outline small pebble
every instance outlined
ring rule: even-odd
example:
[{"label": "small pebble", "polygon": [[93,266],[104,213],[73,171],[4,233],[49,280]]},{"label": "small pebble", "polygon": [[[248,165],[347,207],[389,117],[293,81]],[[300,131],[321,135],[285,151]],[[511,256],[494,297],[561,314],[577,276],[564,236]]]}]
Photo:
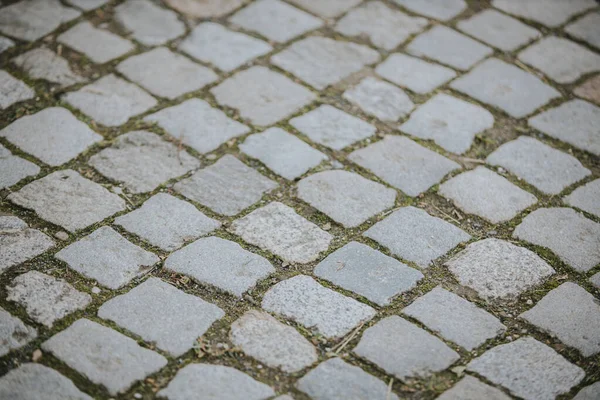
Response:
[{"label": "small pebble", "polygon": [[111,189],[113,193],[118,194],[123,194],[123,190],[122,188],[117,186],[113,186]]},{"label": "small pebble", "polygon": [[99,294],[101,291],[101,289],[95,286],[91,289],[91,292],[95,294]]},{"label": "small pebble", "polygon": [[533,303],[534,302],[530,299],[529,298],[526,302],[527,305],[532,305]]},{"label": "small pebble", "polygon": [[215,160],[217,159],[217,155],[213,154],[208,154],[207,156],[206,154],[206,159],[209,160]]},{"label": "small pebble", "polygon": [[134,396],[134,398],[139,399],[143,398],[141,397],[143,396],[139,393],[135,393]]},{"label": "small pebble", "polygon": [[43,354],[41,350],[40,349],[36,349],[32,354],[32,361],[35,362],[36,362],[42,358]]},{"label": "small pebble", "polygon": [[69,239],[69,235],[66,232],[62,231],[57,231],[54,236],[58,239],[64,241],[68,240]]}]

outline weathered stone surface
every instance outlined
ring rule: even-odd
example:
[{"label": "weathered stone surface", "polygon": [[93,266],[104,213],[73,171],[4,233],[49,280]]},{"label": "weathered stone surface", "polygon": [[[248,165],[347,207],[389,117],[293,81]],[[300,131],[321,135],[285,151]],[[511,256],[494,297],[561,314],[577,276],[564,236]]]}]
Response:
[{"label": "weathered stone surface", "polygon": [[202,393],[203,399],[210,400],[219,400],[223,399],[234,400],[265,400],[275,395],[274,391],[268,386],[255,380],[249,376],[234,368],[220,365],[200,364],[190,364],[179,371],[166,388],[157,393],[159,397],[164,397],[170,400],[187,400],[197,398],[198,393]]},{"label": "weathered stone surface", "polygon": [[109,320],[141,337],[146,341],[155,343],[157,347],[177,357],[188,351],[196,343],[196,339],[202,336],[216,320],[222,318],[225,314],[220,308],[197,297],[183,292],[157,278],[151,277],[144,282],[127,293],[116,297],[103,304],[98,311],[98,317]]},{"label": "weathered stone surface", "polygon": [[135,382],[159,370],[167,364],[167,360],[162,356],[150,350],[140,347],[134,340],[106,327],[86,319],[80,319],[72,324],[69,328],[53,336],[41,345],[43,349],[50,352],[56,357],[96,384],[103,385],[112,396],[124,392]]},{"label": "weathered stone surface", "polygon": [[214,82],[218,77],[212,70],[191,61],[182,55],[174,53],[167,48],[161,47],[129,58],[117,65],[117,70],[128,78],[153,94],[162,97],[173,99],[186,93],[198,90],[210,83]]},{"label": "weathered stone surface", "polygon": [[394,2],[414,12],[425,16],[443,21],[449,20],[460,14],[468,6],[464,0],[445,0],[441,1],[437,0],[420,0],[416,1],[412,0],[394,0]]},{"label": "weathered stone surface", "polygon": [[599,398],[600,396],[600,382],[597,382],[588,386],[587,386],[580,391],[579,392],[573,399],[574,400],[595,400]]},{"label": "weathered stone surface", "polygon": [[597,273],[591,277],[589,279],[592,284],[596,287],[600,289],[600,272],[598,273]]},{"label": "weathered stone surface", "polygon": [[355,104],[365,112],[375,116],[383,121],[396,121],[400,118],[405,116],[413,110],[414,104],[406,94],[400,88],[388,83],[372,77],[367,77],[355,86],[347,90],[343,94],[343,98]]},{"label": "weathered stone surface", "polygon": [[424,139],[432,139],[437,144],[448,151],[461,154],[469,149],[476,135],[487,129],[491,128],[494,124],[494,117],[490,112],[479,106],[446,94],[440,93],[435,96],[419,107],[399,129],[411,135]]},{"label": "weathered stone surface", "polygon": [[40,231],[28,227],[27,223],[16,217],[4,215],[0,217],[0,273],[12,266],[20,263],[37,256],[53,246],[54,246],[54,241]]},{"label": "weathered stone surface", "polygon": [[436,400],[479,400],[483,399],[494,400],[509,400],[511,398],[498,389],[483,383],[475,378],[467,375],[451,388],[440,395]]},{"label": "weathered stone surface", "polygon": [[335,171],[324,171],[308,176],[300,181],[297,188],[298,197],[328,216],[345,227],[355,227],[377,214],[394,205],[397,192],[380,184],[369,180],[355,173],[342,170]]},{"label": "weathered stone surface", "polygon": [[13,47],[15,43],[10,39],[4,37],[0,37],[0,54],[1,54],[8,49]]},{"label": "weathered stone surface", "polygon": [[7,288],[7,300],[17,302],[26,309],[28,315],[34,320],[48,327],[52,327],[54,322],[77,310],[84,309],[92,300],[90,295],[78,291],[72,286],[65,281],[36,271],[30,271],[15,278]]},{"label": "weathered stone surface", "polygon": [[504,51],[513,51],[520,47],[541,36],[539,31],[513,18],[492,9],[487,9],[467,19],[458,22],[457,28],[466,33],[492,46]]},{"label": "weathered stone surface", "polygon": [[394,297],[415,287],[418,281],[423,278],[423,274],[416,270],[363,244],[355,242],[351,242],[328,256],[315,267],[314,274],[318,277],[327,280],[343,288],[354,292],[381,306],[388,305]]},{"label": "weathered stone surface", "polygon": [[365,372],[360,368],[346,363],[341,359],[336,357],[328,360],[320,364],[299,380],[296,385],[299,390],[309,395],[311,399],[320,400],[374,399],[399,400],[396,395],[388,392],[387,386],[384,382]]},{"label": "weathered stone surface", "polygon": [[353,299],[340,294],[330,289],[323,287],[312,278],[305,275],[298,275],[292,278],[282,281],[273,286],[263,297],[262,305],[264,309],[295,321],[310,329],[314,329],[318,333],[328,338],[338,338],[343,336],[360,324],[373,318],[376,313],[374,309]]},{"label": "weathered stone surface", "polygon": [[438,286],[423,296],[418,298],[401,312],[416,319],[420,322],[446,339],[459,345],[470,351],[478,347],[486,341],[503,333],[507,329],[497,318],[470,302]]},{"label": "weathered stone surface", "polygon": [[209,63],[222,70],[229,72],[256,58],[272,51],[272,46],[261,40],[248,35],[230,30],[216,23],[206,22],[195,27],[187,38],[179,45],[179,49],[193,57],[201,61]]},{"label": "weathered stone surface", "polygon": [[25,345],[37,337],[37,333],[36,329],[26,325],[19,319],[13,316],[0,307],[0,357],[4,356],[12,350],[17,349]]},{"label": "weathered stone surface", "polygon": [[383,319],[373,326],[365,330],[360,341],[353,351],[359,356],[377,365],[388,373],[393,375],[402,380],[413,377],[425,378],[436,372],[444,370],[460,358],[458,354],[446,345],[439,339],[424,330],[397,316],[391,316]]},{"label": "weathered stone surface", "polygon": [[380,58],[379,54],[374,50],[365,46],[349,42],[344,42],[322,37],[308,37],[291,45],[286,49],[270,58],[273,64],[291,73],[318,90],[338,82],[368,65],[378,62]]},{"label": "weathered stone surface", "polygon": [[193,98],[182,103],[159,111],[146,117],[144,121],[155,122],[174,138],[191,147],[200,153],[207,153],[217,148],[222,144],[233,138],[249,133],[250,128],[230,118],[222,111],[212,107],[204,100]]},{"label": "weathered stone surface", "polygon": [[597,12],[592,12],[565,27],[565,31],[573,36],[582,40],[599,49],[600,49],[600,31],[597,26],[600,26],[600,14]]},{"label": "weathered stone surface", "polygon": [[110,227],[103,226],[85,237],[59,251],[54,257],[67,263],[69,267],[91,279],[96,279],[98,283],[111,289],[117,289],[127,284],[133,279],[142,275],[149,271],[159,260],[157,256],[144,250],[128,241]]},{"label": "weathered stone surface", "polygon": [[33,114],[22,117],[0,131],[0,135],[24,151],[31,154],[48,165],[57,166],[67,162],[76,157],[90,146],[102,140],[102,136],[94,132],[84,123],[80,121],[67,109],[60,107],[50,107]]},{"label": "weathered stone surface", "polygon": [[556,337],[564,343],[579,350],[584,357],[589,357],[600,352],[600,305],[593,295],[574,283],[566,282],[551,291],[531,309],[521,314],[520,317],[541,329]]},{"label": "weathered stone surface", "polygon": [[84,178],[73,170],[57,171],[27,185],[17,192],[10,194],[7,198],[12,202],[23,207],[34,210],[39,217],[73,232],[87,227],[125,209],[125,201],[98,184]]},{"label": "weathered stone surface", "polygon": [[427,267],[437,258],[445,254],[460,243],[471,239],[470,235],[452,224],[441,219],[431,216],[423,210],[410,206],[399,209],[367,230],[364,235],[376,241],[387,248],[397,256],[416,263],[423,268]]},{"label": "weathered stone surface", "polygon": [[600,179],[597,179],[578,188],[563,199],[566,203],[574,207],[576,207],[582,210],[600,217],[600,202],[597,200],[600,199]]},{"label": "weathered stone surface", "polygon": [[468,73],[452,82],[450,86],[454,89],[466,94],[482,102],[498,108],[515,118],[521,118],[526,116],[555,98],[560,97],[560,93],[556,90],[543,82],[535,76],[513,65],[495,58],[491,58],[481,63]]},{"label": "weathered stone surface", "polygon": [[524,337],[513,342],[495,347],[469,363],[467,369],[484,377],[493,383],[503,386],[513,394],[527,400],[550,400],[563,393],[567,393],[571,388],[579,383],[585,377],[585,372],[580,368],[572,364],[548,346],[530,337]]},{"label": "weathered stone surface", "polygon": [[62,24],[72,20],[81,15],[81,12],[71,8],[63,6],[59,0],[27,0],[14,3],[0,9],[0,31],[6,35],[27,41],[34,41],[46,35],[56,29]]},{"label": "weathered stone surface", "polygon": [[109,0],[66,0],[69,4],[73,5],[85,11],[89,11],[97,8],[108,3]]},{"label": "weathered stone surface", "polygon": [[141,193],[151,191],[168,180],[182,175],[199,166],[200,162],[185,151],[178,149],[176,145],[163,140],[156,134],[145,131],[132,131],[117,138],[112,146],[101,151],[90,158],[89,163],[102,174],[114,180],[122,182],[131,193]]},{"label": "weathered stone surface", "polygon": [[286,42],[309,31],[319,28],[323,23],[321,20],[309,14],[279,0],[258,0],[239,11],[229,18],[230,22],[250,31],[257,32],[271,41],[280,42]]},{"label": "weathered stone surface", "polygon": [[486,160],[488,164],[502,166],[512,173],[528,182],[544,193],[552,195],[558,194],[567,187],[591,174],[576,158],[553,148],[531,137],[521,136],[515,140],[504,144],[494,151]]},{"label": "weathered stone surface", "polygon": [[240,72],[210,90],[220,104],[238,109],[242,117],[248,119],[253,123],[259,125],[270,125],[288,116],[314,100],[316,96],[307,89],[284,76],[262,66],[255,66]]},{"label": "weathered stone surface", "polygon": [[398,85],[406,88],[416,93],[423,94],[428,93],[456,76],[456,72],[449,68],[400,53],[394,53],[388,57],[385,61],[378,65],[375,71],[382,77]]},{"label": "weathered stone surface", "polygon": [[494,224],[512,219],[522,211],[536,203],[536,197],[513,184],[505,178],[481,166],[473,170],[468,171],[456,176],[439,186],[439,193],[448,199],[453,201],[457,207],[470,214],[474,214],[483,218]]},{"label": "weathered stone surface", "polygon": [[[10,151],[0,144],[0,170],[3,174],[0,174],[0,189],[6,188],[19,182],[26,177],[36,175],[40,172],[40,168],[35,164],[22,158],[13,155]],[[3,134],[0,130],[0,136]]]},{"label": "weathered stone surface", "polygon": [[15,78],[7,72],[3,70],[0,70],[0,109],[5,109],[16,103],[32,99],[35,95],[35,91],[23,82]]},{"label": "weathered stone surface", "polygon": [[282,323],[265,312],[251,310],[231,324],[230,338],[233,344],[239,347],[248,355],[273,368],[279,368],[285,372],[296,372],[318,361],[317,353],[313,345],[292,327]]},{"label": "weathered stone surface", "polygon": [[325,18],[333,18],[339,16],[360,3],[363,0],[329,0],[325,2],[321,0],[291,0],[289,1],[315,14]]},{"label": "weathered stone surface", "polygon": [[10,371],[0,379],[0,398],[15,400],[29,400],[33,399],[56,400],[92,400],[92,398],[79,390],[72,381],[54,370],[40,364],[29,363],[25,363],[18,368]]},{"label": "weathered stone surface", "polygon": [[166,269],[189,276],[201,283],[212,285],[237,297],[241,297],[244,292],[254,287],[258,281],[275,272],[275,270],[268,260],[243,248],[237,243],[216,237],[206,237],[198,240],[177,251],[167,258],[164,265]]},{"label": "weathered stone surface", "polygon": [[597,7],[597,3],[592,0],[555,1],[540,3],[536,1],[516,2],[512,0],[493,0],[492,5],[497,8],[511,14],[543,24],[550,27],[556,27],[562,24],[568,20],[573,16],[591,8]]},{"label": "weathered stone surface", "polygon": [[259,160],[274,172],[288,180],[292,180],[299,177],[328,158],[328,157],[301,140],[278,127],[270,128],[263,132],[249,136],[239,147],[241,151],[250,156]]},{"label": "weathered stone surface", "polygon": [[384,139],[365,148],[357,150],[350,154],[349,159],[372,172],[389,184],[401,190],[410,196],[416,196],[441,181],[444,176],[453,170],[460,169],[460,165],[404,137],[387,135]]},{"label": "weathered stone surface", "polygon": [[322,230],[317,226],[296,213],[293,209],[279,202],[273,202],[256,210],[242,218],[235,220],[231,225],[230,230],[247,242],[266,250],[270,251],[288,262],[307,263],[316,259],[321,251],[325,251],[333,237],[328,233]]},{"label": "weathered stone surface", "polygon": [[600,75],[596,75],[596,76],[589,79],[583,83],[579,86],[573,91],[575,95],[596,103],[596,104],[600,104]]},{"label": "weathered stone surface", "polygon": [[85,21],[76,25],[67,31],[58,36],[57,40],[62,43],[84,54],[96,63],[105,63],[121,56],[133,50],[134,46],[131,42],[104,29],[97,28],[89,22]]},{"label": "weathered stone surface", "polygon": [[440,25],[436,25],[431,29],[415,38],[406,48],[409,53],[418,56],[424,56],[460,70],[467,70],[475,64],[493,53],[492,49],[450,28]]},{"label": "weathered stone surface", "polygon": [[292,126],[307,136],[315,142],[336,150],[340,150],[358,141],[374,135],[376,131],[375,127],[359,118],[348,114],[332,106],[325,104],[301,116],[294,118],[289,121]]},{"label": "weathered stone surface", "polygon": [[533,252],[525,248],[516,246],[504,240],[490,238],[473,243],[445,264],[456,277],[460,283],[473,289],[484,299],[506,299],[513,298],[525,291],[541,283],[548,277],[554,274],[555,270]]},{"label": "weathered stone surface", "polygon": [[600,156],[600,128],[600,108],[592,104],[582,100],[575,99],[562,104],[558,107],[547,110],[529,119],[528,124],[548,135],[572,145],[578,148]]},{"label": "weathered stone surface", "polygon": [[221,223],[206,216],[192,205],[166,193],[158,193],[145,202],[142,206],[128,214],[115,218],[115,224],[123,227],[128,231],[137,235],[152,244],[166,251],[176,250],[186,242],[207,234],[220,226]]},{"label": "weathered stone surface", "polygon": [[65,87],[78,83],[84,82],[86,79],[74,73],[71,69],[67,60],[45,47],[33,49],[10,60],[33,79],[42,79],[49,82],[59,84],[60,86]]},{"label": "weathered stone surface", "polygon": [[128,0],[115,8],[115,19],[125,30],[129,32],[134,39],[147,46],[160,45],[185,33],[185,24],[177,19],[177,14],[172,11],[162,8],[147,0]]},{"label": "weathered stone surface", "polygon": [[421,31],[429,23],[426,19],[418,17],[412,17],[391,8],[379,1],[375,1],[354,9],[347,13],[343,18],[339,20],[335,27],[336,31],[348,36],[367,36],[373,44],[386,50],[392,50],[402,43],[412,35]]},{"label": "weathered stone surface", "polygon": [[572,209],[568,208],[541,208],[526,216],[513,232],[513,237],[550,249],[567,264],[579,272],[587,272],[600,262],[600,224],[586,218]]}]

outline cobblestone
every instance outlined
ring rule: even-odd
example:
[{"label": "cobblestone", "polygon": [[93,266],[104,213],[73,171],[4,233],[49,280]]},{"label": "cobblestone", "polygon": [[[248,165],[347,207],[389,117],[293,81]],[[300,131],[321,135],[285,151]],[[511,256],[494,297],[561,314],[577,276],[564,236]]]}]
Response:
[{"label": "cobblestone", "polygon": [[586,81],[579,86],[572,92],[576,95],[597,104],[600,104],[600,75],[591,78]]},{"label": "cobblestone", "polygon": [[289,0],[293,3],[317,15],[319,15],[325,18],[331,18],[338,17],[355,6],[361,3],[362,0],[328,0],[326,3],[321,0]]},{"label": "cobblestone", "polygon": [[531,2],[517,3],[511,0],[493,0],[492,5],[497,8],[514,15],[543,24],[550,27],[557,27],[565,22],[575,15],[597,6],[593,0],[577,0],[566,2],[551,2],[542,5],[536,2]]},{"label": "cobblestone", "polygon": [[466,2],[463,0],[446,0],[442,2],[434,0],[423,0],[419,1],[409,0],[392,0],[396,3],[410,10],[411,11],[425,16],[443,21],[449,20],[455,17],[464,11],[467,6]]},{"label": "cobblestone", "polygon": [[0,331],[0,357],[4,356],[12,350],[17,349],[25,345],[37,337],[37,333],[36,329],[25,324],[19,319],[13,316],[0,307],[0,325],[2,328]]},{"label": "cobblestone", "polygon": [[83,82],[87,79],[73,72],[67,60],[45,47],[42,47],[31,50],[12,59],[12,63],[16,65],[25,72],[33,79],[40,79],[66,87]]},{"label": "cobblestone", "polygon": [[497,400],[508,400],[511,398],[498,389],[483,383],[477,379],[470,376],[466,376],[458,382],[458,383],[438,397],[437,400],[478,400],[482,399]]},{"label": "cobblestone", "polygon": [[0,175],[0,190],[11,186],[30,176],[36,175],[40,172],[40,168],[35,164],[22,158],[13,155],[10,151],[0,144],[0,170],[2,170],[2,175]]},{"label": "cobblestone", "polygon": [[597,12],[592,12],[565,27],[565,31],[575,37],[582,40],[599,49],[600,49],[600,30],[598,30],[598,25],[600,25],[600,14]]},{"label": "cobblestone", "polygon": [[600,382],[597,382],[588,386],[587,386],[580,391],[579,392],[573,399],[576,400],[592,400],[597,399],[600,395]]},{"label": "cobblestone", "polygon": [[93,10],[101,6],[106,4],[110,0],[67,0],[67,4],[68,3],[77,7],[85,11],[88,11]]},{"label": "cobblestone", "polygon": [[397,121],[398,119],[407,115],[413,110],[414,105],[410,98],[399,88],[391,84],[372,77],[367,77],[354,87],[344,92],[343,98],[355,104],[366,113],[373,115],[383,121]]},{"label": "cobblestone", "polygon": [[35,92],[25,83],[15,78],[6,71],[0,70],[0,109],[5,109],[16,103],[22,102],[31,99],[35,96]]},{"label": "cobblestone", "polygon": [[600,196],[600,180],[597,179],[578,188],[563,199],[566,203],[596,216],[600,218],[600,204],[597,200]]},{"label": "cobblestone", "polygon": [[35,229],[29,228],[26,222],[14,216],[4,215],[0,215],[0,273],[11,266],[19,264],[27,260],[35,257],[54,246],[54,241],[44,233]]},{"label": "cobblestone", "polygon": [[57,40],[75,50],[84,54],[96,63],[105,63],[122,56],[130,51],[134,50],[134,45],[129,41],[116,35],[105,29],[97,28],[88,22],[81,22],[59,36]]},{"label": "cobblestone", "polygon": [[115,19],[125,30],[129,32],[134,39],[147,46],[161,45],[185,33],[185,25],[177,19],[177,14],[173,12],[160,7],[147,0],[128,0],[115,8]]}]

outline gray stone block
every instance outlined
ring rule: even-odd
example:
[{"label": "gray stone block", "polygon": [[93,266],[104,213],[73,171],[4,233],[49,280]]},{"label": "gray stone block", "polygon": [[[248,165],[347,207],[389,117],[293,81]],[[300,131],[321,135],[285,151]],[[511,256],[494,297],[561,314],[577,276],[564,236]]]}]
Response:
[{"label": "gray stone block", "polygon": [[293,3],[315,14],[325,18],[333,18],[339,16],[360,3],[363,0],[329,0],[325,2],[321,0],[289,0]]},{"label": "gray stone block", "polygon": [[[33,163],[22,158],[13,155],[10,151],[0,144],[0,169],[2,173],[0,176],[0,189],[7,188],[19,182],[29,176],[37,175],[40,171],[40,167]],[[1,130],[0,135],[2,135]]]},{"label": "gray stone block", "polygon": [[21,263],[37,256],[54,246],[54,241],[45,234],[38,230],[29,228],[26,222],[14,216],[2,215],[0,218],[0,273],[10,267]]},{"label": "gray stone block", "polygon": [[89,11],[97,8],[108,3],[109,0],[66,0],[68,4],[69,4],[73,5],[85,11]]},{"label": "gray stone block", "polygon": [[578,86],[572,92],[577,96],[595,103],[600,105],[600,74],[595,76],[591,77]]},{"label": "gray stone block", "polygon": [[497,8],[510,14],[540,23],[550,27],[557,27],[565,22],[575,15],[597,6],[593,0],[556,1],[540,3],[536,1],[516,2],[513,0],[493,0],[492,5]]},{"label": "gray stone block", "polygon": [[463,0],[446,0],[442,1],[434,0],[421,0],[417,1],[411,0],[392,0],[397,4],[413,12],[432,18],[443,21],[450,20],[458,15],[467,8],[467,3]]},{"label": "gray stone block", "polygon": [[31,50],[12,59],[11,62],[16,65],[30,77],[34,79],[41,79],[65,87],[86,81],[86,79],[72,71],[67,60],[45,47],[39,47]]},{"label": "gray stone block", "polygon": [[600,218],[600,202],[597,201],[600,199],[600,179],[596,179],[578,188],[562,200],[572,206],[580,209],[596,216]]},{"label": "gray stone block", "polygon": [[107,30],[96,27],[87,21],[83,21],[57,37],[57,41],[68,46],[73,49],[84,54],[96,63],[104,63],[120,57],[136,48],[130,41],[118,36]]},{"label": "gray stone block", "polygon": [[597,273],[591,277],[589,279],[592,284],[596,287],[600,289],[600,272],[598,273]]},{"label": "gray stone block", "polygon": [[587,386],[581,390],[579,392],[573,399],[574,400],[597,400],[600,396],[600,382],[597,382],[588,386]]},{"label": "gray stone block", "polygon": [[4,37],[0,37],[0,54],[1,54],[5,51],[13,47],[15,44],[12,40]]},{"label": "gray stone block", "polygon": [[467,375],[451,388],[440,395],[436,400],[479,400],[483,399],[492,400],[510,400],[509,396],[505,394],[500,390],[496,388],[483,383],[475,378]]},{"label": "gray stone block", "polygon": [[409,114],[414,109],[414,104],[404,91],[397,87],[391,84],[372,77],[368,77],[363,79],[360,83],[344,92],[342,97],[352,103],[356,105],[366,113],[374,116],[383,121],[393,122]]},{"label": "gray stone block", "polygon": [[27,84],[15,78],[7,72],[3,70],[0,70],[0,109],[5,109],[16,103],[32,99],[36,95],[34,90],[30,88]]},{"label": "gray stone block", "polygon": [[600,14],[597,12],[592,12],[565,27],[564,30],[571,35],[590,44],[600,50],[600,30],[596,27],[600,26]]},{"label": "gray stone block", "polygon": [[394,53],[388,57],[385,61],[378,65],[375,71],[382,77],[398,85],[420,94],[426,94],[447,82],[456,76],[456,72],[449,68],[400,53]]},{"label": "gray stone block", "polygon": [[37,333],[36,329],[26,325],[19,319],[13,316],[0,307],[0,333],[0,357],[4,356],[12,350],[17,349],[25,345],[37,337]]},{"label": "gray stone block", "polygon": [[161,45],[185,33],[185,24],[179,20],[175,12],[162,8],[150,1],[146,0],[128,0],[115,8],[115,21],[121,25],[136,40],[144,45],[148,46]]}]

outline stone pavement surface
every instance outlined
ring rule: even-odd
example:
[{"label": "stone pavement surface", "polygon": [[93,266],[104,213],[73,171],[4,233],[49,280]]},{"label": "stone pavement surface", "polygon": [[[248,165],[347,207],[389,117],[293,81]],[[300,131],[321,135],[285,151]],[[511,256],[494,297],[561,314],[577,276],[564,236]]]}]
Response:
[{"label": "stone pavement surface", "polygon": [[600,4],[591,0],[0,0],[0,399],[337,400],[503,400],[600,400]]}]

